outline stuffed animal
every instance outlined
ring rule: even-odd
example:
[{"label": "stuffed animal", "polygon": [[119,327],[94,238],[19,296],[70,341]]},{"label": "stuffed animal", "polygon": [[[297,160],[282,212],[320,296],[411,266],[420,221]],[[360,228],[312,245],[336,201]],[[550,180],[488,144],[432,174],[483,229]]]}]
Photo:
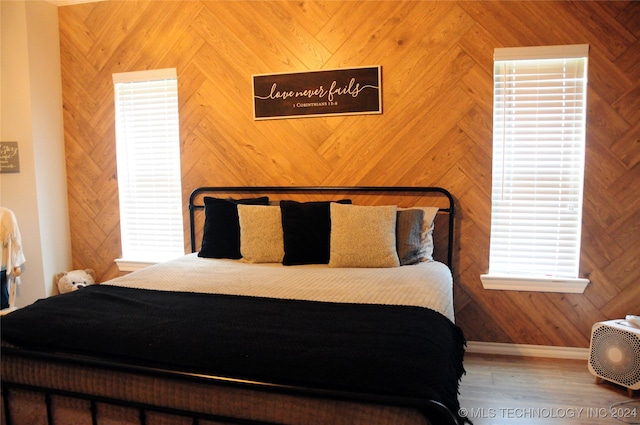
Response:
[{"label": "stuffed animal", "polygon": [[56,274],[54,279],[56,282],[60,294],[68,293],[87,286],[95,284],[95,273],[93,269],[86,269],[84,270],[74,270],[66,272],[61,272]]}]

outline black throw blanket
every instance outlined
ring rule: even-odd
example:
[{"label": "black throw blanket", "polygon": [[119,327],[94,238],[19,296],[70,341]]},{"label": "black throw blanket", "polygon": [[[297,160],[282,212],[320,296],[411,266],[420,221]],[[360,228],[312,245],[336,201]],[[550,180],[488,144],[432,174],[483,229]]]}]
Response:
[{"label": "black throw blanket", "polygon": [[417,307],[318,302],[237,296],[144,290],[102,285],[95,285],[70,293],[44,299],[1,318],[2,339],[16,346],[47,351],[82,354],[117,360],[140,365],[276,383],[436,400],[448,407],[455,415],[458,411],[458,385],[463,372],[464,339],[460,329],[444,316],[430,309]]}]

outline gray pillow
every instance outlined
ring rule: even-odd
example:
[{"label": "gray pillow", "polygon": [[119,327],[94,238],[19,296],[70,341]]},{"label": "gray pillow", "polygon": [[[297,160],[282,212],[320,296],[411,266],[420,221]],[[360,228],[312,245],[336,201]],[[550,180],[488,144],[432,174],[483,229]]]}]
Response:
[{"label": "gray pillow", "polygon": [[425,260],[425,248],[422,241],[421,232],[422,224],[424,216],[424,211],[420,209],[410,209],[406,210],[398,210],[397,214],[396,237],[396,244],[400,265],[409,265],[418,263]]}]

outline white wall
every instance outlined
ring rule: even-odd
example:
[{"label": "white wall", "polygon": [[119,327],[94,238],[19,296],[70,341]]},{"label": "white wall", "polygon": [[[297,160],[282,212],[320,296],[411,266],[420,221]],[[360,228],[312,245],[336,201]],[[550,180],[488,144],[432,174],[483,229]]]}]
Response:
[{"label": "white wall", "polygon": [[60,57],[57,7],[44,1],[0,1],[1,28],[0,107],[0,140],[5,141],[18,141],[21,172],[10,174],[0,174],[0,205],[13,210],[17,218],[21,233],[26,262],[23,267],[22,284],[18,291],[17,306],[24,306],[53,293],[53,274],[71,267],[71,257],[64,149]]}]

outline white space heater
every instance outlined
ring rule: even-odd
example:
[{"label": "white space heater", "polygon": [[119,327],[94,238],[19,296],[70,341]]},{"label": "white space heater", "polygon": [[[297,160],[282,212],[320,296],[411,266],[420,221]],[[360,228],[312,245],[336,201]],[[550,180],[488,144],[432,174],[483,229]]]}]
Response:
[{"label": "white space heater", "polygon": [[589,370],[596,378],[597,384],[603,379],[620,385],[627,388],[629,396],[633,397],[633,391],[640,389],[640,325],[636,324],[637,316],[627,316],[627,320],[614,320],[599,322],[593,325],[592,329],[589,361],[588,366]]}]

